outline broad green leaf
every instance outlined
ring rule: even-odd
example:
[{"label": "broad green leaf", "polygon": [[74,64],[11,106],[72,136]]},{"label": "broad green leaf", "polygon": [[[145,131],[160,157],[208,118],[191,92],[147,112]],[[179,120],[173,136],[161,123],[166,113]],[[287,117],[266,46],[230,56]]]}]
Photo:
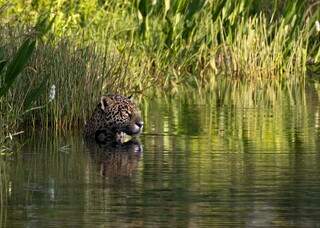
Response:
[{"label": "broad green leaf", "polygon": [[6,60],[0,60],[0,77],[1,75],[1,74],[7,62]]},{"label": "broad green leaf", "polygon": [[28,38],[21,46],[16,54],[10,62],[7,68],[6,73],[4,79],[4,84],[2,88],[0,88],[0,97],[4,95],[7,92],[14,81],[21,72],[28,61],[35,47],[36,41],[30,38]]}]

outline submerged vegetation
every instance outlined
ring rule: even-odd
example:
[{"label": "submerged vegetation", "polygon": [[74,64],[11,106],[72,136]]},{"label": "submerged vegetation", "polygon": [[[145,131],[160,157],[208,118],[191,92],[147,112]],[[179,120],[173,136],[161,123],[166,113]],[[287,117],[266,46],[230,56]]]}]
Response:
[{"label": "submerged vegetation", "polygon": [[[2,42],[0,61],[3,72],[0,72],[0,94],[1,122],[4,127],[3,135],[13,135],[21,125],[61,128],[65,129],[81,125],[99,96],[103,93],[117,92],[125,94],[146,94],[156,89],[174,94],[189,91],[195,89],[202,92],[213,91],[220,98],[243,83],[248,83],[249,91],[257,91],[275,86],[285,88],[289,91],[297,84],[304,84],[308,61],[312,63],[311,72],[317,72],[320,59],[319,39],[320,33],[316,28],[316,22],[320,17],[319,3],[294,1],[278,2],[244,0],[240,1],[222,0],[192,0],[150,1],[146,0],[96,1],[56,1],[40,0],[29,2],[14,0],[9,2],[0,0],[0,38]],[[15,56],[27,43],[32,46],[28,52],[28,56],[23,57],[24,63],[15,74],[6,74],[10,69],[9,61],[16,62]]]}]

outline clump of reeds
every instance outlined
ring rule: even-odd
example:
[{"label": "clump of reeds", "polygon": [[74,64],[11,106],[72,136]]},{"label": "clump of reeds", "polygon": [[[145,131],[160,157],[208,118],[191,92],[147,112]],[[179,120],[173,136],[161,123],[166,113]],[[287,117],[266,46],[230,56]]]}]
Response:
[{"label": "clump of reeds", "polygon": [[[305,67],[307,56],[306,47],[303,34],[296,39],[288,40],[287,34],[291,32],[292,27],[281,25],[279,27],[271,40],[269,40],[266,18],[262,15],[258,17],[255,17],[247,21],[240,21],[239,26],[246,27],[246,33],[238,33],[235,42],[223,44],[216,52],[214,61],[211,61],[213,67],[217,73],[221,72],[226,77],[239,78],[243,80],[270,83],[271,80],[292,82],[296,80],[300,81],[305,79]],[[307,32],[304,28],[300,33],[305,33]],[[288,47],[284,47],[283,43],[287,43]]]},{"label": "clump of reeds", "polygon": [[[146,70],[143,68],[137,68],[139,72],[132,72],[130,65],[134,60],[130,54],[123,50],[131,46],[120,48],[110,45],[87,42],[81,45],[74,42],[71,37],[59,40],[55,39],[54,42],[39,40],[36,47],[32,51],[29,58],[24,61],[29,63],[25,67],[20,69],[14,77],[6,93],[0,98],[1,112],[5,125],[5,129],[15,129],[21,123],[34,126],[61,128],[69,128],[81,125],[98,103],[101,94],[112,93],[120,93],[126,95],[133,95],[136,99],[145,87],[154,81],[147,78],[146,74],[139,73]],[[9,45],[5,46],[2,50],[7,59],[12,59],[11,62],[15,62],[15,55],[20,56],[14,52],[19,52],[17,48],[25,43],[24,39],[30,40],[29,34],[23,34],[24,30],[14,33],[6,28],[0,32],[3,39],[11,41]],[[11,133],[7,130],[6,134]]]},{"label": "clump of reeds", "polygon": [[[315,39],[318,34],[313,27],[320,10],[311,5],[293,2],[283,5],[275,3],[266,3],[266,10],[260,9],[254,1],[241,1],[237,2],[229,0],[201,1],[130,1],[124,0],[106,4],[99,1],[80,1],[76,3],[52,5],[48,8],[47,0],[42,0],[35,4],[17,4],[13,1],[7,10],[0,11],[4,17],[0,20],[7,24],[0,29],[0,36],[5,44],[5,54],[10,57],[21,44],[30,24],[39,20],[42,12],[50,12],[48,18],[52,26],[48,27],[48,33],[39,40],[27,66],[0,100],[0,106],[6,123],[12,127],[24,122],[28,125],[63,128],[69,128],[82,124],[96,104],[100,95],[106,93],[140,94],[155,89],[176,93],[182,90],[190,90],[195,88],[199,90],[225,87],[222,83],[250,82],[253,87],[262,88],[275,81],[280,84],[292,84],[304,82],[307,59],[312,58],[316,63],[319,58],[319,40]],[[17,22],[13,19],[18,12],[25,24],[20,30],[13,26]]]},{"label": "clump of reeds", "polygon": [[79,48],[74,46],[70,40],[63,40],[54,47],[50,45],[42,45],[36,51],[31,66],[36,72],[31,71],[27,73],[29,78],[38,78],[35,80],[46,80],[47,88],[41,99],[38,100],[38,105],[46,104],[43,109],[36,112],[31,119],[34,125],[41,123],[46,126],[55,125],[60,128],[69,128],[78,124],[82,125],[84,120],[97,104],[101,95],[107,93],[115,93],[130,94],[139,92],[139,87],[143,82],[130,73],[126,67],[129,63],[131,57],[123,53],[108,52],[108,50],[97,50],[98,46],[94,44],[88,44],[87,46]]},{"label": "clump of reeds", "polygon": [[51,16],[55,15],[55,21],[52,30],[54,36],[63,38],[72,36],[72,43],[82,46],[86,43],[104,44],[114,46],[121,52],[132,56],[132,60],[127,68],[138,74],[142,71],[136,68],[144,68],[143,73],[150,75],[149,80],[153,76],[161,86],[170,89],[181,84],[186,85],[197,86],[210,83],[212,74],[222,73],[251,80],[253,77],[270,79],[270,77],[283,79],[285,74],[296,75],[285,78],[303,78],[306,66],[306,57],[318,61],[320,55],[318,34],[315,30],[315,22],[320,15],[320,10],[317,4],[310,3],[289,1],[284,4],[278,1],[250,0],[237,1],[227,0],[218,0],[210,1],[202,0],[186,1],[182,0],[170,1],[148,1],[144,0],[132,1],[123,0],[115,2],[78,1],[77,3],[50,5],[47,0],[41,0],[35,5],[25,4],[15,5],[8,14],[12,16],[19,12],[26,24],[37,20],[41,13],[51,11]]}]

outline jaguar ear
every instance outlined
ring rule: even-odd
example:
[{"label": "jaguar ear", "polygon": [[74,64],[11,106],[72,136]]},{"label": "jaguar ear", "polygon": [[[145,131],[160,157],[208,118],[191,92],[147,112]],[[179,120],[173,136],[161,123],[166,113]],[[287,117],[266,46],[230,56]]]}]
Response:
[{"label": "jaguar ear", "polygon": [[102,96],[100,102],[102,111],[103,110],[104,112],[105,108],[105,101],[106,97],[104,96]]},{"label": "jaguar ear", "polygon": [[105,111],[107,107],[111,105],[113,101],[112,100],[109,96],[102,96],[100,101],[101,107],[102,110]]},{"label": "jaguar ear", "polygon": [[132,93],[131,95],[126,98],[131,99],[133,95]]}]

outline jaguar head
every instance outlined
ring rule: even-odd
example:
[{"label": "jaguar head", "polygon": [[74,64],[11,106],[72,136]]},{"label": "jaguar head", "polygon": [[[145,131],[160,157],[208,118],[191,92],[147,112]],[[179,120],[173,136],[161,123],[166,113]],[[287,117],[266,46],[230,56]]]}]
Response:
[{"label": "jaguar head", "polygon": [[143,122],[140,111],[137,106],[131,98],[132,97],[126,97],[119,95],[108,95],[101,97],[101,108],[106,115],[108,122],[112,129],[113,129],[117,132],[123,132],[129,135],[137,135],[141,133],[143,128]]}]

